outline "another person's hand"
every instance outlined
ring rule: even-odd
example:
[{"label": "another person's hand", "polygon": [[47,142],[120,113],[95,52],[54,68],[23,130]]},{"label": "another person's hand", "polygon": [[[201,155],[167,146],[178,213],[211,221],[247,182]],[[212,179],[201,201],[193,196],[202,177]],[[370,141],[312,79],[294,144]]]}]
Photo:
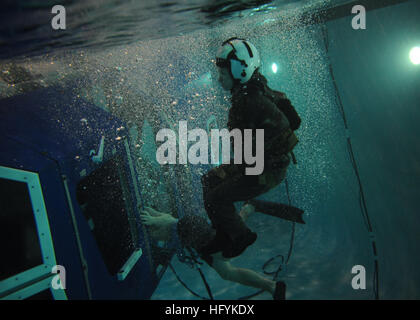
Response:
[{"label": "another person's hand", "polygon": [[177,219],[176,219],[171,215],[167,213],[160,212],[154,209],[149,207],[145,207],[145,210],[140,211],[140,216],[142,223],[148,226],[161,227],[168,226],[172,224],[177,222]]},{"label": "another person's hand", "polygon": [[144,210],[142,210],[140,204],[139,206],[139,210],[142,212],[146,212],[150,215],[153,216],[158,216],[166,214],[166,213],[158,211],[150,207],[144,207]]},{"label": "another person's hand", "polygon": [[249,215],[255,212],[255,207],[252,205],[248,203],[247,203],[245,204],[244,204],[239,213],[239,214],[244,221],[249,217]]}]

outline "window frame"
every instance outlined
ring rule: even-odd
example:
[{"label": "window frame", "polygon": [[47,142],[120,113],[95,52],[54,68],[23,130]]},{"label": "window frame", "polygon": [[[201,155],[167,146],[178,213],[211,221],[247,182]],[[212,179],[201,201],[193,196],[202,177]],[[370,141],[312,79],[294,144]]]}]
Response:
[{"label": "window frame", "polygon": [[51,280],[56,274],[51,272],[52,268],[57,265],[47,212],[42,191],[40,179],[38,174],[34,172],[2,166],[0,166],[0,178],[21,182],[27,185],[36,226],[42,257],[43,264],[31,268],[0,281],[0,299],[24,299],[50,288],[54,299],[59,300],[66,300],[67,297],[64,289],[53,289],[51,286]]}]

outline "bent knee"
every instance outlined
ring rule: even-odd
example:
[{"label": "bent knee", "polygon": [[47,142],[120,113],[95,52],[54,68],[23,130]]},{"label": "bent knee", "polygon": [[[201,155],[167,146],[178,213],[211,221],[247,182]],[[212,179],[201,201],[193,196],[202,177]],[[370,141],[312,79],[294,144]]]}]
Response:
[{"label": "bent knee", "polygon": [[232,270],[230,269],[228,270],[224,270],[220,272],[218,272],[220,276],[223,280],[230,281],[234,278],[233,277]]},{"label": "bent knee", "polygon": [[216,269],[216,270],[219,275],[223,280],[232,281],[233,278],[234,280],[234,268],[228,263],[227,263],[221,268]]}]

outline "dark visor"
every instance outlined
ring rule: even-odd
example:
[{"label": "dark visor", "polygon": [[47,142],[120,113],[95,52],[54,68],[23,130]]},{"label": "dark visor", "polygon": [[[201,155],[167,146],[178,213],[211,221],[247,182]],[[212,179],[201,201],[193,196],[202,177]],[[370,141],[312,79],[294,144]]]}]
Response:
[{"label": "dark visor", "polygon": [[229,66],[229,61],[225,59],[220,58],[216,58],[216,66],[220,67],[221,68],[228,68]]}]

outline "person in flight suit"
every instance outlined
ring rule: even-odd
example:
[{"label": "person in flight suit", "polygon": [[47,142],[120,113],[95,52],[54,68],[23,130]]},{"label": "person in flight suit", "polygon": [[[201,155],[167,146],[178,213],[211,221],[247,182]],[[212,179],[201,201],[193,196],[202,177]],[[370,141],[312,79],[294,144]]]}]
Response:
[{"label": "person in flight suit", "polygon": [[[300,127],[301,120],[291,103],[284,93],[270,89],[267,84],[266,78],[259,72],[260,58],[258,51],[252,43],[243,39],[232,38],[225,41],[219,49],[216,56],[216,63],[219,73],[219,81],[225,90],[230,90],[232,105],[229,112],[228,125],[229,130],[240,129],[244,138],[243,129],[264,129],[264,172],[259,175],[245,175],[245,164],[223,164],[214,168],[202,176],[203,195],[204,205],[208,216],[216,233],[212,242],[206,248],[209,254],[220,251],[225,258],[230,258],[238,256],[249,246],[255,242],[257,235],[248,228],[243,220],[235,210],[234,202],[245,201],[251,206],[255,197],[265,193],[279,184],[284,180],[290,160],[289,153],[294,158],[292,151],[298,141],[294,131]],[[254,140],[252,150],[256,150]]]}]

